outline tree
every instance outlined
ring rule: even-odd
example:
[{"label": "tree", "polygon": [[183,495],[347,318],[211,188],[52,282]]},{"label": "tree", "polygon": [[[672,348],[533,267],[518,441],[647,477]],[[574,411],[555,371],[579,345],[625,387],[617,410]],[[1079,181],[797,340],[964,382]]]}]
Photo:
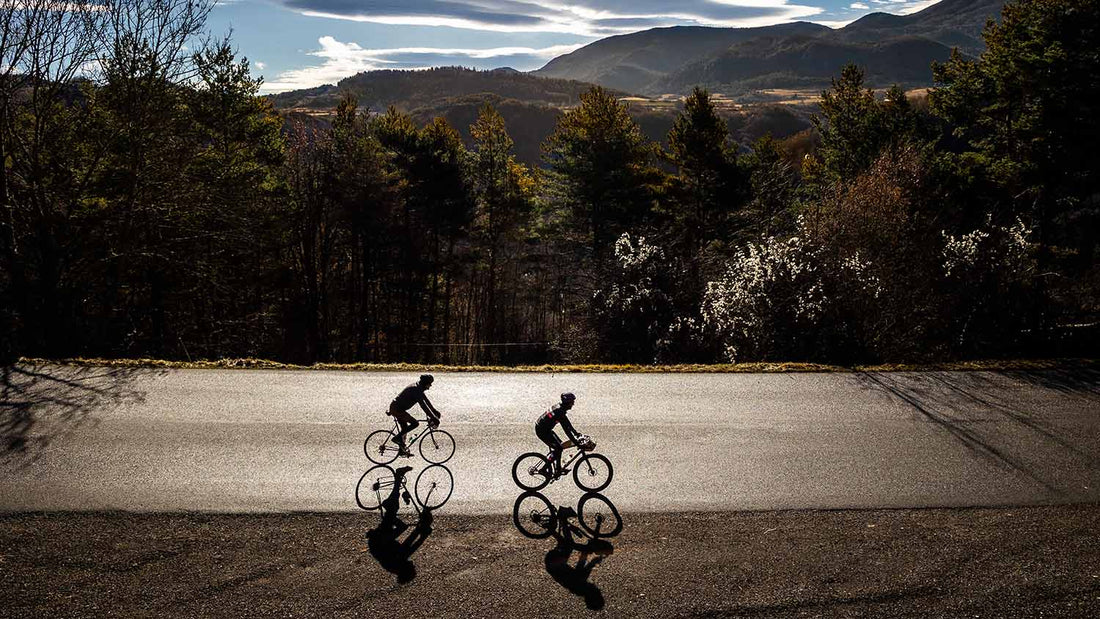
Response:
[{"label": "tree", "polygon": [[[533,194],[533,180],[525,166],[516,162],[512,152],[513,142],[506,130],[504,119],[490,104],[485,104],[470,131],[475,146],[471,156],[471,179],[477,202],[477,213],[475,223],[475,239],[487,251],[486,270],[486,297],[478,331],[484,341],[496,343],[503,330],[499,320],[508,316],[501,309],[500,271],[503,264],[514,264],[520,258],[518,246],[523,228],[531,214]],[[513,282],[512,294],[516,294],[517,282]],[[513,269],[512,274],[515,278],[519,274]]]},{"label": "tree", "polygon": [[839,79],[833,79],[831,88],[823,92],[820,103],[821,115],[814,115],[811,121],[821,136],[822,142],[818,152],[826,182],[848,180],[867,170],[888,146],[895,148],[913,138],[917,127],[915,114],[903,90],[896,86],[892,87],[882,100],[877,99],[873,90],[864,86],[865,72],[851,63],[843,68]]},{"label": "tree", "polygon": [[580,229],[582,239],[591,246],[598,265],[606,258],[611,243],[623,232],[647,220],[653,206],[658,175],[653,166],[655,150],[630,116],[625,105],[619,103],[611,93],[599,86],[581,95],[581,105],[562,114],[555,130],[544,146],[545,156],[560,185],[571,218]]},{"label": "tree", "polygon": [[1100,4],[1092,0],[1023,0],[1005,5],[1000,22],[990,22],[985,29],[986,52],[975,61],[955,53],[948,62],[933,67],[937,87],[930,92],[931,109],[947,122],[951,137],[963,143],[956,151],[960,167],[976,168],[1001,187],[1011,207],[996,214],[999,221],[1008,226],[1019,213],[1035,222],[1041,264],[1050,264],[1053,245],[1065,245],[1078,255],[1078,266],[1091,266],[1100,237],[1097,206],[1100,201],[1100,152],[1094,146],[1100,138],[1098,118],[1100,95]]},{"label": "tree", "polygon": [[726,121],[719,116],[707,90],[697,87],[687,98],[668,135],[669,157],[679,172],[672,178],[671,203],[664,208],[671,211],[673,227],[672,237],[676,246],[682,249],[682,256],[689,266],[685,285],[693,299],[691,305],[696,306],[701,289],[699,269],[704,250],[711,241],[727,239],[732,216],[744,200],[744,183],[737,162],[735,147],[730,141]]}]

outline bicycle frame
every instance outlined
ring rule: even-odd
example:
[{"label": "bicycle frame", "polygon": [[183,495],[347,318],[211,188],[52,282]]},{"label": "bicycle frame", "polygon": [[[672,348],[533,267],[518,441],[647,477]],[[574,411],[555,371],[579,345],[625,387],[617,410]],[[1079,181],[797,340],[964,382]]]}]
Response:
[{"label": "bicycle frame", "polygon": [[[411,438],[407,438],[406,443],[406,447],[410,447],[420,439],[424,434],[433,429],[431,423],[426,419],[415,419],[420,422],[423,429],[421,429],[413,436]],[[401,425],[394,418],[394,428],[392,431],[395,435],[401,431]]]},{"label": "bicycle frame", "polygon": [[[563,454],[563,460],[561,466],[562,469],[568,468],[577,460],[588,451],[581,449],[579,445],[575,445],[563,446],[562,450]],[[575,450],[566,462],[564,459],[565,450],[573,449]],[[548,461],[553,462],[553,450],[549,450],[546,456]]]}]

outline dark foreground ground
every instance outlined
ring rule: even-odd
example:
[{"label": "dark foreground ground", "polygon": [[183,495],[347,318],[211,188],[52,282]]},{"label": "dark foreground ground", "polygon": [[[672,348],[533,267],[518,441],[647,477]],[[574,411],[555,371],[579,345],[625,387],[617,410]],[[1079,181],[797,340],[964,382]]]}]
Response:
[{"label": "dark foreground ground", "polygon": [[541,540],[522,537],[507,516],[435,516],[432,523],[418,523],[415,513],[401,513],[409,527],[394,540],[380,536],[378,514],[209,515],[25,514],[0,516],[0,616],[254,616],[519,617],[585,615],[598,611],[611,616],[714,617],[725,616],[1100,617],[1100,505],[1058,507],[665,514],[624,514],[623,533],[607,542],[563,534]]}]

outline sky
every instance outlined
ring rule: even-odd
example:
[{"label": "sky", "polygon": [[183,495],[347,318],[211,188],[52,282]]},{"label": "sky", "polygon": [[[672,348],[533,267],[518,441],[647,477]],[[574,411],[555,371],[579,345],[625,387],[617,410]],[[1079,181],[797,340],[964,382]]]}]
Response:
[{"label": "sky", "polygon": [[537,69],[553,58],[604,37],[659,27],[681,25],[750,27],[802,20],[838,28],[870,12],[912,13],[939,0],[439,0],[219,0],[207,24],[215,36],[229,34],[240,55],[249,58],[253,75],[264,77],[263,92],[270,93],[336,83],[341,79],[371,69],[415,69],[436,66],[462,66],[483,69],[510,67],[525,71]]}]

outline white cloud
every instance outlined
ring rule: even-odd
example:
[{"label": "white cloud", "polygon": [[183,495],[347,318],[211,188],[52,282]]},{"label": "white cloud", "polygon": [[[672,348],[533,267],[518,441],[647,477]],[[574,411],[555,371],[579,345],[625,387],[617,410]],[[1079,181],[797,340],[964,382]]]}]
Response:
[{"label": "white cloud", "polygon": [[920,1],[909,3],[899,11],[901,14],[906,15],[918,12],[938,3],[941,0],[920,0]]},{"label": "white cloud", "polygon": [[870,6],[864,3],[860,2],[855,2],[850,5],[850,9],[865,10],[869,10]]},{"label": "white cloud", "polygon": [[342,42],[329,35],[319,38],[320,49],[307,53],[324,60],[320,65],[285,71],[262,86],[264,92],[277,92],[308,88],[333,83],[360,72],[378,69],[422,69],[443,64],[458,64],[463,59],[505,59],[516,56],[548,59],[576,50],[584,44],[559,45],[542,48],[512,47],[482,48],[484,49],[415,47],[366,49],[353,42]]},{"label": "white cloud", "polygon": [[258,69],[263,70],[267,67],[266,63],[259,61],[253,63],[256,67]]},{"label": "white cloud", "polygon": [[546,0],[536,3],[531,0],[411,0],[361,3],[356,0],[283,0],[292,8],[306,16],[393,25],[440,26],[496,32],[552,32],[594,37],[632,32],[660,26],[697,25],[736,27],[760,26],[787,22],[823,13],[823,8],[789,3],[790,0],[683,0],[673,3],[662,0]]}]

